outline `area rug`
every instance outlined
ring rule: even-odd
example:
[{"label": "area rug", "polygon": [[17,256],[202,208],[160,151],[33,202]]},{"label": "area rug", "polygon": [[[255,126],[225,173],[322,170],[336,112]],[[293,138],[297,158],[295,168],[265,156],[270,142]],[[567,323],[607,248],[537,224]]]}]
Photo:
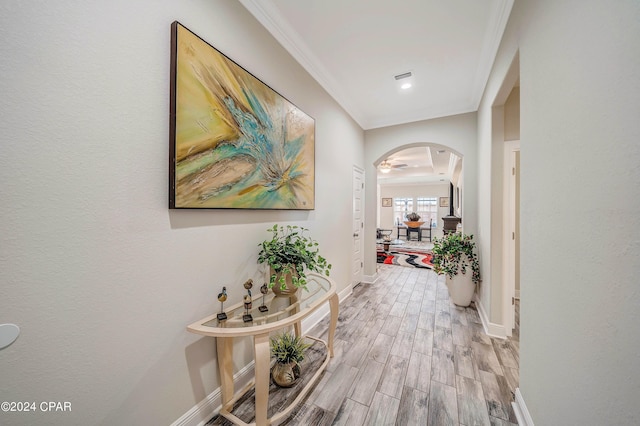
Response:
[{"label": "area rug", "polygon": [[432,260],[433,258],[433,253],[403,252],[393,251],[387,252],[381,251],[377,251],[377,262],[379,263],[413,267],[431,269],[433,268]]}]

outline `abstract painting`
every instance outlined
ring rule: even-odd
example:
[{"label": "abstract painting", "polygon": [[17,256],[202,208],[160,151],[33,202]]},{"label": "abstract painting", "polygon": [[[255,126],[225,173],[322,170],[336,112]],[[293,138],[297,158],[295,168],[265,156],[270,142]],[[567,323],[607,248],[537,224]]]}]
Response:
[{"label": "abstract painting", "polygon": [[314,168],[315,120],[178,22],[172,23],[171,51],[169,208],[269,209],[314,210],[315,172]]}]

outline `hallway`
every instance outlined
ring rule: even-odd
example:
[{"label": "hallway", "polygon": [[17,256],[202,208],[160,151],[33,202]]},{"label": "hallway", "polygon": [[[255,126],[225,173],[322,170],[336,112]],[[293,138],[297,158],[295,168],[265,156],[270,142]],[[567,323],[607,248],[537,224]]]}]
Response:
[{"label": "hallway", "polygon": [[[335,355],[321,381],[295,416],[285,423],[291,425],[438,425],[509,425],[517,423],[511,405],[519,376],[517,330],[513,341],[491,338],[485,335],[475,307],[461,308],[450,303],[444,279],[430,270],[386,265],[380,265],[380,278],[373,284],[359,284],[353,295],[342,303],[336,336]],[[326,322],[318,325],[326,330]]]}]

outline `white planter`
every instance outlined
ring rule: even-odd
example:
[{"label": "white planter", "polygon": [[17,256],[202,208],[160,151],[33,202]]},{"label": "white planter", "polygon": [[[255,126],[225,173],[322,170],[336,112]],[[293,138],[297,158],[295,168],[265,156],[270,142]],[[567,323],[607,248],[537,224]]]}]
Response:
[{"label": "white planter", "polygon": [[446,281],[450,297],[453,303],[458,306],[465,307],[469,306],[472,300],[475,289],[475,285],[472,279],[473,274],[472,273],[471,268],[467,268],[467,273],[463,274],[460,272],[451,279],[447,276]]}]

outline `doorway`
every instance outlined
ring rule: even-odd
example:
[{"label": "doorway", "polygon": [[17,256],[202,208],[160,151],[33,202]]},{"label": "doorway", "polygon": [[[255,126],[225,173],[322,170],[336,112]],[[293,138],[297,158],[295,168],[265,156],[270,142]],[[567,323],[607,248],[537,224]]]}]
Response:
[{"label": "doorway", "polygon": [[[463,158],[461,154],[447,146],[428,142],[401,145],[385,153],[375,161],[377,190],[376,225],[378,229],[391,232],[396,241],[402,235],[399,228],[407,220],[406,216],[414,212],[420,217],[423,239],[427,236],[433,237],[443,235],[443,218],[451,214],[452,209],[456,216],[461,217],[463,212]],[[408,237],[403,231],[402,236]]]}]

